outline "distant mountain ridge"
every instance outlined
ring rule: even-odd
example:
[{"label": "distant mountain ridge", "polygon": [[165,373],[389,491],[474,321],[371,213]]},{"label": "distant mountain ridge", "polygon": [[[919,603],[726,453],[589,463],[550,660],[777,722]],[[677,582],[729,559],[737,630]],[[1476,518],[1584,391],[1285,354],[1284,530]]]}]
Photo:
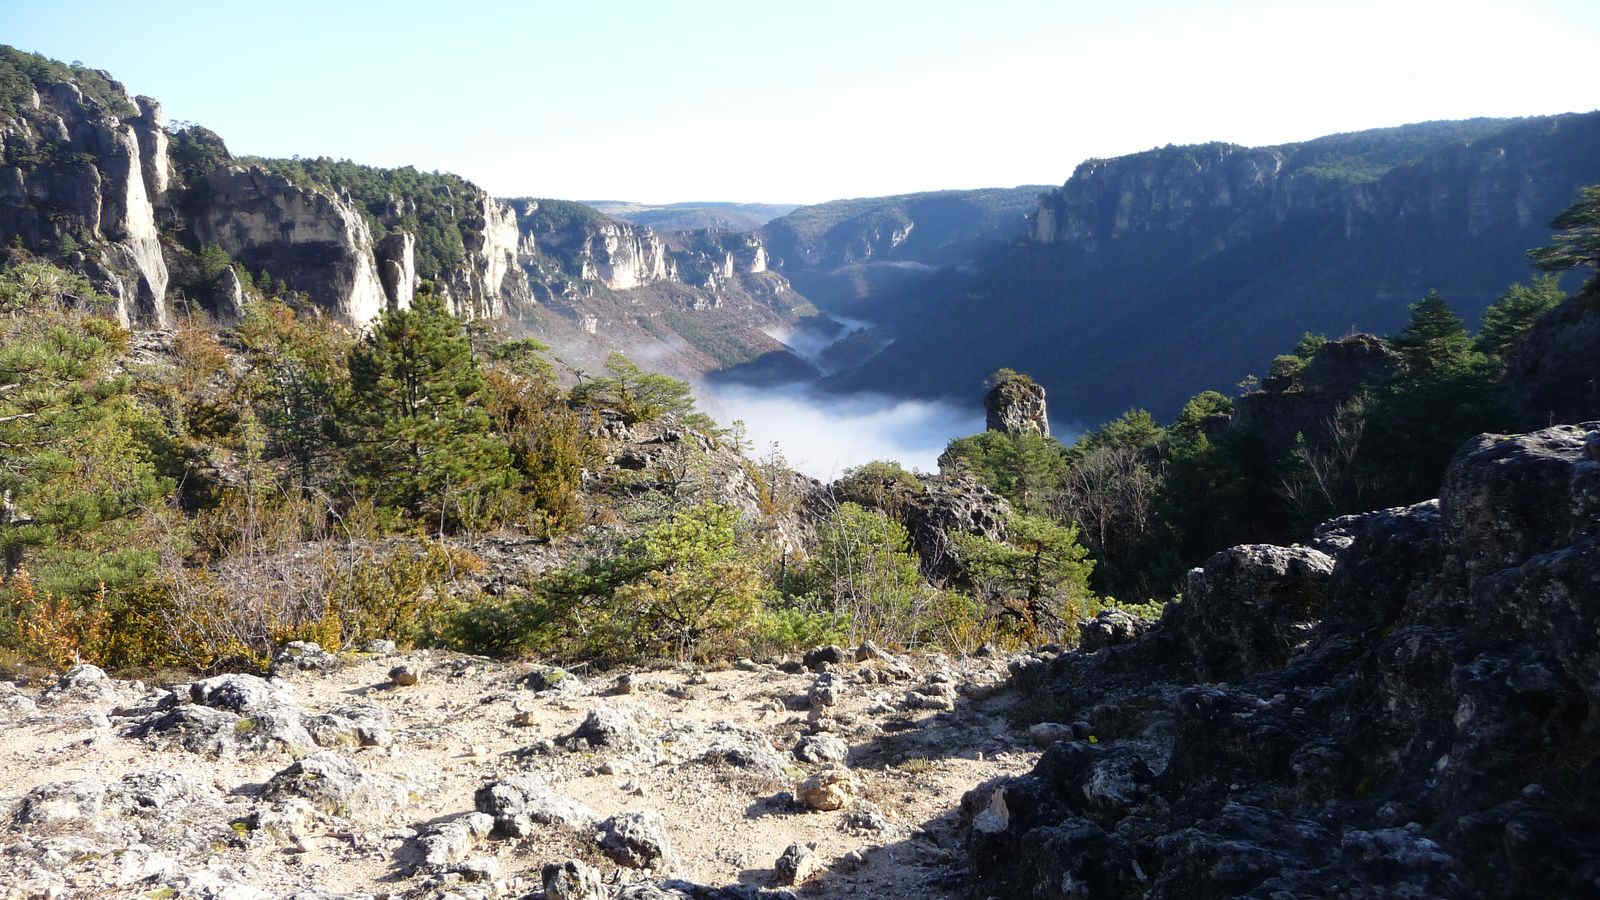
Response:
[{"label": "distant mountain ridge", "polygon": [[1025,233],[1028,216],[1048,186],[935,191],[882,197],[845,199],[799,208],[764,225],[761,232],[777,267],[806,295],[822,308],[834,313],[872,317],[871,297],[918,282],[939,270],[965,265],[996,246],[1010,242]]},{"label": "distant mountain ridge", "polygon": [[876,355],[827,382],[834,390],[901,390],[929,396],[970,397],[985,374],[1005,365],[1030,372],[1049,388],[1057,414],[1093,424],[1137,405],[1168,418],[1197,387],[1228,388],[1249,372],[1260,372],[1306,328],[1337,336],[1353,330],[1391,331],[1405,322],[1407,304],[1436,288],[1471,322],[1509,284],[1529,276],[1524,250],[1547,241],[1549,220],[1574,200],[1578,186],[1600,182],[1600,112],[1520,119],[1435,122],[1338,135],[1279,147],[1250,148],[1222,143],[1163,148],[1079,165],[1069,181],[1040,198],[1019,239],[991,251],[974,267],[876,296]]},{"label": "distant mountain ridge", "polygon": [[781,216],[788,214],[797,208],[797,204],[742,203],[730,202],[684,202],[665,204],[651,204],[609,200],[605,201],[577,201],[610,217],[662,231],[681,231],[710,229],[733,232],[752,231]]}]

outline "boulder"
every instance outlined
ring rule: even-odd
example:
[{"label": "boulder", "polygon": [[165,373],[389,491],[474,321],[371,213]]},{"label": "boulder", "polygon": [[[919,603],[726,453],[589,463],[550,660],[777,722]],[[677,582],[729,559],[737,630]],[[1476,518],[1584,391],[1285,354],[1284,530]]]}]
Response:
[{"label": "boulder", "polygon": [[1169,608],[1162,621],[1169,622],[1186,648],[1197,677],[1206,680],[1224,680],[1283,663],[1308,640],[1326,610],[1328,585],[1333,571],[1333,559],[1319,550],[1299,546],[1245,545],[1221,551],[1188,573],[1182,602]]},{"label": "boulder", "polygon": [[46,706],[58,705],[64,702],[99,703],[118,699],[121,695],[118,685],[100,668],[87,664],[81,664],[73,667],[59,677],[55,683],[45,690],[39,701]]},{"label": "boulder", "polygon": [[477,790],[474,800],[476,810],[491,816],[495,833],[512,837],[527,837],[533,833],[535,824],[560,826],[577,831],[592,827],[597,817],[590,809],[557,793],[542,779],[536,776],[516,776],[484,785]]},{"label": "boulder", "polygon": [[793,753],[796,758],[804,762],[819,764],[828,763],[843,763],[849,755],[849,747],[844,740],[830,734],[816,734],[803,737],[794,746]]},{"label": "boulder", "polygon": [[692,721],[675,722],[662,736],[662,743],[674,757],[707,765],[725,765],[774,778],[783,777],[789,762],[772,745],[771,741],[761,731],[725,721],[704,724]]},{"label": "boulder", "polygon": [[807,700],[812,709],[826,708],[836,705],[839,701],[843,686],[841,679],[831,673],[824,673],[817,676],[807,693]]},{"label": "boulder", "polygon": [[273,669],[275,673],[287,671],[312,671],[327,672],[335,670],[341,665],[337,656],[325,650],[317,642],[293,641],[284,645],[274,659]]},{"label": "boulder", "polygon": [[324,747],[355,747],[388,746],[393,742],[390,716],[385,708],[372,704],[356,704],[337,708],[326,714],[306,716],[303,721],[305,727],[317,745]]},{"label": "boulder", "polygon": [[491,832],[494,823],[492,817],[482,812],[469,812],[451,816],[433,823],[419,835],[412,851],[412,856],[418,866],[431,871],[444,871],[463,862],[483,841]]},{"label": "boulder", "polygon": [[21,718],[37,710],[37,705],[35,701],[23,693],[12,681],[0,681],[0,719],[11,718]]},{"label": "boulder", "polygon": [[1089,652],[1130,642],[1148,630],[1153,623],[1119,609],[1103,609],[1092,619],[1078,623],[1079,637],[1079,649]]},{"label": "boulder", "polygon": [[366,774],[347,757],[331,751],[319,751],[297,761],[273,776],[267,784],[262,796],[269,801],[302,798],[322,812],[335,817],[351,819],[380,820],[407,802],[408,792],[404,786],[388,777]]},{"label": "boulder", "polygon": [[821,858],[816,852],[817,844],[813,842],[803,844],[797,843],[789,845],[774,863],[774,879],[777,885],[795,886],[807,882],[823,869]]},{"label": "boulder", "polygon": [[1579,425],[1563,425],[1515,436],[1484,434],[1469,441],[1457,451],[1446,473],[1439,500],[1450,573],[1468,580],[1515,566],[1534,556],[1568,546],[1578,536],[1600,534],[1600,497],[1583,487],[1594,484],[1594,461],[1587,459],[1585,448],[1589,433],[1600,428],[1600,421]]},{"label": "boulder", "polygon": [[1541,315],[1506,361],[1506,383],[1525,427],[1536,428],[1555,422],[1579,422],[1600,417],[1600,381],[1595,374],[1595,360],[1600,358],[1600,290],[1591,287]]},{"label": "boulder", "polygon": [[544,865],[541,875],[545,895],[548,900],[608,900],[610,894],[600,871],[579,860],[569,859],[562,863]]},{"label": "boulder", "polygon": [[805,652],[802,660],[805,667],[817,672],[823,671],[829,666],[841,665],[852,657],[843,648],[836,645],[830,645],[811,649]]},{"label": "boulder", "polygon": [[608,818],[599,824],[599,847],[605,854],[620,865],[636,868],[647,868],[659,872],[672,872],[677,864],[661,814],[651,811],[626,813]]},{"label": "boulder", "polygon": [[827,811],[843,809],[856,797],[860,789],[859,779],[842,767],[832,766],[802,781],[796,790],[796,797],[802,806],[812,810]]},{"label": "boulder", "polygon": [[561,740],[565,745],[576,748],[603,747],[620,750],[639,750],[652,746],[654,742],[647,738],[636,715],[614,707],[603,706],[590,709],[582,723],[571,733]]}]

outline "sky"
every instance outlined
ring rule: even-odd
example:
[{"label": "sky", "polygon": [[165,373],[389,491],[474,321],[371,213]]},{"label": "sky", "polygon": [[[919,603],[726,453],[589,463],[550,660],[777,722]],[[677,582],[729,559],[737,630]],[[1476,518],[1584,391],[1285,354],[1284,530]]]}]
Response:
[{"label": "sky", "polygon": [[169,118],[200,123],[222,134],[235,154],[329,156],[370,164],[457,172],[500,195],[600,200],[806,203],[931,189],[1062,183],[1080,161],[1168,145],[1221,139],[1254,146],[1429,119],[1546,114],[1600,108],[1600,30],[1593,1],[1264,3],[1124,2],[825,0],[791,3],[636,0],[542,2],[219,2],[0,0],[0,43],[108,70],[131,90],[163,101]]}]

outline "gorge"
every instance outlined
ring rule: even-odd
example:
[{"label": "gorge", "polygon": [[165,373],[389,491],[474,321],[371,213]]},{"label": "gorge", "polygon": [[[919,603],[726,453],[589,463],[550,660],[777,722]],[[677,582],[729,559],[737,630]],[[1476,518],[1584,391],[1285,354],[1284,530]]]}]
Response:
[{"label": "gorge", "polygon": [[[305,156],[247,156],[98,70],[0,46],[0,771],[0,900],[109,896],[161,900],[788,900],[807,898],[1527,898],[1600,895],[1600,214],[1600,113],[1426,122],[1262,147],[1193,143],[1080,163],[1063,184],[894,194],[810,204],[596,201],[497,195],[458,175]],[[730,136],[698,133],[686,146],[629,146],[630,166],[653,176]],[[675,114],[687,94],[627,85],[628,118]],[[627,60],[610,57],[525,90],[567,90]],[[517,48],[556,52],[558,30]]]}]

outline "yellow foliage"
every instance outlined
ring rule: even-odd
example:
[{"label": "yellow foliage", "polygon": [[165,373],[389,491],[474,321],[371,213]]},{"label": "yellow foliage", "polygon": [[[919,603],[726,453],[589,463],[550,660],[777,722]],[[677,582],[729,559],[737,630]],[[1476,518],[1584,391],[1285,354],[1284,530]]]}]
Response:
[{"label": "yellow foliage", "polygon": [[21,569],[5,585],[18,614],[18,651],[31,660],[63,669],[83,659],[98,659],[107,644],[109,634],[104,588],[92,599],[80,604],[69,598],[37,591],[26,569]]},{"label": "yellow foliage", "polygon": [[338,617],[340,639],[335,645],[358,645],[374,639],[390,639],[405,647],[441,635],[448,627],[450,616],[458,606],[450,591],[450,584],[461,577],[483,571],[484,561],[472,553],[438,541],[424,539],[419,552],[408,544],[383,553],[371,550],[359,558],[344,564],[330,555],[324,559],[327,613]]}]

